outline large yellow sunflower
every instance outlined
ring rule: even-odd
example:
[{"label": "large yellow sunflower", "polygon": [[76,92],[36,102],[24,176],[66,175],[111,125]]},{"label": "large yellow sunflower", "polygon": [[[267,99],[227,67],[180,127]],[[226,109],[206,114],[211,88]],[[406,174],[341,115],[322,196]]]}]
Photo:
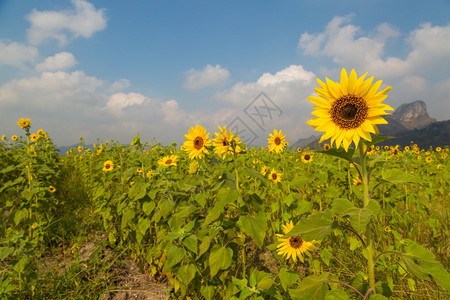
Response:
[{"label": "large yellow sunflower", "polygon": [[[287,259],[292,258],[295,263],[298,259],[302,262],[304,262],[304,258],[303,255],[305,254],[310,257],[312,255],[308,252],[315,249],[315,241],[309,242],[303,240],[299,235],[286,238],[281,238],[283,235],[281,234],[275,234],[279,237],[277,241],[281,243],[277,245],[277,251],[278,255],[281,255]],[[289,233],[293,229],[294,225],[292,221],[291,221],[285,225],[282,225],[284,236]]]},{"label": "large yellow sunflower", "polygon": [[113,170],[114,168],[114,163],[110,160],[108,160],[104,162],[104,165],[102,170],[105,172],[108,172]]},{"label": "large yellow sunflower", "polygon": [[191,128],[185,136],[185,141],[183,145],[186,152],[189,153],[189,158],[191,159],[198,158],[202,158],[204,155],[209,153],[206,147],[211,145],[211,141],[209,138],[209,133],[206,132],[206,129],[199,125],[195,125],[197,126]]},{"label": "large yellow sunflower", "polygon": [[284,140],[286,137],[281,130],[279,131],[278,132],[275,128],[272,133],[274,134],[269,134],[268,143],[269,143],[268,147],[270,152],[276,151],[274,152],[279,153],[283,151],[284,149],[288,144],[288,142]]},{"label": "large yellow sunflower", "polygon": [[355,70],[353,69],[348,77],[347,72],[344,67],[341,72],[340,82],[334,82],[326,77],[326,84],[317,78],[320,88],[314,88],[319,97],[313,96],[307,97],[311,102],[316,105],[312,114],[317,117],[306,122],[318,131],[324,131],[319,143],[331,138],[331,146],[335,142],[337,149],[342,145],[346,152],[353,141],[356,149],[361,138],[371,141],[371,133],[378,134],[377,124],[387,124],[387,121],[380,116],[389,115],[385,110],[394,110],[391,106],[382,103],[387,97],[386,93],[391,89],[391,85],[381,91],[378,91],[382,83],[382,79],[372,84],[373,76],[365,80],[367,73],[358,78]]},{"label": "large yellow sunflower", "polygon": [[241,148],[236,144],[240,143],[240,138],[235,136],[229,129],[228,132],[225,125],[222,129],[219,125],[218,128],[220,132],[220,133],[215,132],[215,137],[212,142],[212,143],[214,147],[214,152],[223,159],[229,154],[232,154],[233,152],[232,146],[232,142],[236,143],[235,149],[238,154],[241,150]]}]

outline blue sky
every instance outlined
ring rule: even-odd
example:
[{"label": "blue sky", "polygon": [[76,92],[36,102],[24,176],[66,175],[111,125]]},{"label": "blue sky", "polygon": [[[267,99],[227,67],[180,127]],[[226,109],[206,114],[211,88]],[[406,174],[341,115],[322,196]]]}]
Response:
[{"label": "blue sky", "polygon": [[395,108],[404,103],[420,99],[427,103],[430,115],[440,120],[450,119],[450,2],[445,0],[427,1],[150,1],[135,0],[123,1],[100,0],[0,0],[0,134],[22,134],[15,122],[22,117],[31,118],[34,131],[43,127],[58,146],[76,144],[81,136],[88,142],[113,139],[127,144],[138,132],[146,142],[155,137],[160,143],[181,142],[190,126],[201,124],[213,134],[219,125],[234,126],[249,143],[265,145],[269,132],[276,128],[284,131],[290,143],[315,133],[305,122],[311,118],[312,104],[305,98],[315,92],[316,78],[338,80],[341,68],[354,69],[361,75],[366,72],[393,87],[386,102]]}]

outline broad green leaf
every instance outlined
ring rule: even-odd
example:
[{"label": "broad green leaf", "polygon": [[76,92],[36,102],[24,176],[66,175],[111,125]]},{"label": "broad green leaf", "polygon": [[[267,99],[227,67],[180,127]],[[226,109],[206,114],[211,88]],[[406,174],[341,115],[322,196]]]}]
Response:
[{"label": "broad green leaf", "polygon": [[15,215],[14,216],[14,222],[17,226],[20,222],[20,221],[28,216],[28,212],[26,208],[23,208],[23,209],[16,211]]},{"label": "broad green leaf", "polygon": [[215,292],[215,286],[201,286],[200,288],[200,292],[203,297],[207,300],[212,300],[214,296]]},{"label": "broad green leaf", "polygon": [[202,242],[199,247],[199,252],[197,258],[197,259],[209,249],[210,245],[211,238],[210,240],[209,236],[207,236],[203,238]]},{"label": "broad green leaf", "polygon": [[216,220],[224,210],[224,207],[228,204],[232,202],[235,202],[239,197],[239,193],[234,189],[221,188],[218,193],[216,202],[214,206],[210,211],[203,224],[204,225],[206,225]]},{"label": "broad green leaf", "polygon": [[185,254],[185,250],[182,248],[176,246],[172,246],[167,253],[167,259],[165,264],[163,270],[166,271],[170,270],[172,267],[176,265],[184,258]]},{"label": "broad green leaf", "polygon": [[382,136],[376,135],[372,137],[372,141],[369,141],[363,140],[364,144],[368,147],[369,147],[378,143],[382,142],[386,140],[395,138],[396,137]]},{"label": "broad green leaf", "polygon": [[137,228],[139,232],[144,236],[151,224],[150,220],[147,218],[145,218],[141,217],[140,219],[139,217]]},{"label": "broad green leaf", "polygon": [[289,270],[285,268],[281,268],[279,272],[278,276],[280,279],[281,284],[284,290],[285,290],[291,285],[295,283],[299,278],[300,277],[298,273],[294,271]]},{"label": "broad green leaf", "polygon": [[365,230],[367,225],[370,221],[372,217],[377,215],[380,211],[380,207],[377,201],[372,199],[369,203],[366,208],[356,208],[350,209],[346,214],[350,216],[349,220],[352,227],[359,233],[363,233]]},{"label": "broad green leaf", "polygon": [[313,275],[309,276],[302,280],[302,281],[296,289],[289,289],[289,293],[292,299],[297,300],[319,300],[325,299],[326,294],[328,290],[327,284],[329,273],[323,273],[319,275]]},{"label": "broad green leaf", "polygon": [[338,148],[340,149],[332,148],[326,151],[317,151],[317,152],[328,155],[337,157],[348,161],[352,163],[353,162],[352,158],[354,154],[355,150],[356,149],[350,148],[349,147],[348,152],[346,152],[342,147]]},{"label": "broad green leaf", "polygon": [[302,188],[309,184],[311,181],[311,179],[304,176],[297,176],[288,184],[292,187],[298,188]]},{"label": "broad green leaf", "polygon": [[388,182],[395,183],[407,183],[405,182],[418,183],[423,182],[423,180],[416,176],[409,174],[408,174],[401,170],[397,169],[389,169],[383,168],[382,171],[382,179]]},{"label": "broad green leaf", "polygon": [[187,286],[195,277],[196,272],[196,268],[194,264],[187,264],[189,265],[184,265],[180,266],[177,272],[177,276],[180,281]]},{"label": "broad green leaf", "polygon": [[348,294],[342,290],[330,290],[332,291],[328,291],[325,296],[325,300],[350,300],[350,298]]},{"label": "broad green leaf", "polygon": [[221,246],[216,244],[211,250],[209,258],[210,275],[212,279],[216,274],[217,274],[219,270],[226,270],[231,265],[233,254],[233,252],[231,248]]},{"label": "broad green leaf", "polygon": [[254,216],[250,215],[244,215],[239,218],[238,225],[244,233],[250,236],[254,240],[258,247],[262,246],[265,236],[267,228],[267,222],[266,217],[264,212],[262,212]]},{"label": "broad green leaf", "polygon": [[12,247],[0,247],[0,260],[2,261],[6,258],[11,254],[14,252],[14,248]]},{"label": "broad green leaf", "polygon": [[132,222],[133,218],[135,217],[135,213],[134,209],[129,208],[129,209],[124,210],[122,217],[121,227],[122,231],[128,224]]},{"label": "broad green leaf", "polygon": [[192,234],[182,240],[182,244],[189,250],[196,254],[197,254],[197,236]]},{"label": "broad green leaf", "polygon": [[339,216],[343,216],[347,214],[350,210],[355,208],[355,207],[352,202],[347,199],[336,199],[333,203],[332,208],[333,212],[337,215]]},{"label": "broad green leaf", "polygon": [[254,178],[259,180],[264,186],[268,186],[268,182],[267,178],[266,178],[259,172],[254,169],[250,168],[245,168],[244,170],[246,174]]},{"label": "broad green leaf", "polygon": [[289,194],[289,195],[283,198],[283,201],[288,207],[296,200],[293,194]]},{"label": "broad green leaf", "polygon": [[381,294],[372,294],[369,299],[372,300],[387,300],[388,298]]},{"label": "broad green leaf", "polygon": [[171,212],[173,209],[175,205],[175,204],[172,199],[166,198],[162,198],[158,203],[158,207],[163,217],[167,217]]},{"label": "broad green leaf", "polygon": [[128,192],[128,194],[129,198],[133,200],[138,200],[144,197],[147,193],[147,189],[150,185],[150,183],[142,182],[136,182],[135,185],[134,183]]},{"label": "broad green leaf", "polygon": [[302,199],[297,202],[297,208],[295,211],[296,214],[299,215],[310,212],[313,206],[312,202],[305,200]]},{"label": "broad green leaf", "polygon": [[392,296],[392,292],[389,286],[386,282],[384,282],[380,281],[376,283],[376,289],[377,293],[379,293],[388,298]]},{"label": "broad green leaf", "polygon": [[155,202],[153,201],[148,201],[143,203],[143,209],[144,213],[148,216],[153,211],[156,206]]},{"label": "broad green leaf", "polygon": [[325,218],[321,218],[322,214],[317,213],[314,215],[312,215],[308,218],[303,220],[296,224],[290,232],[285,236],[288,237],[298,235],[300,235],[303,240],[308,241],[316,240],[317,241],[321,240],[330,233],[331,229],[333,228],[335,224],[332,219]]}]

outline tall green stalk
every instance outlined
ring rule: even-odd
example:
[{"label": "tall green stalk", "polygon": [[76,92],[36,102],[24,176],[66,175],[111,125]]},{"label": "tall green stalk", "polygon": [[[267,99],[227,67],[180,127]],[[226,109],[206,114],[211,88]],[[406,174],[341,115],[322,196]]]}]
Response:
[{"label": "tall green stalk", "polygon": [[[371,222],[368,223],[366,230],[366,235],[367,243],[366,241],[367,249],[367,270],[369,278],[369,284],[371,289],[375,292],[375,285],[374,262],[374,248],[371,229]],[[367,171],[367,166],[366,153],[363,146],[364,146],[361,141],[359,144],[359,154],[361,161],[361,169],[362,181],[364,189],[364,208],[368,206],[370,200],[369,193],[369,175]]]}]

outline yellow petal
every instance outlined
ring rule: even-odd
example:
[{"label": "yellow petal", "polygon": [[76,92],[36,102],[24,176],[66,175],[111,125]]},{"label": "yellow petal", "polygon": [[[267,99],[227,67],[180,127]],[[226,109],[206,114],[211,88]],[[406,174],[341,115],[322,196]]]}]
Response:
[{"label": "yellow petal", "polygon": [[354,94],[356,88],[357,80],[357,75],[355,70],[353,68],[352,70],[349,77],[348,84],[348,93],[350,94]]},{"label": "yellow petal", "polygon": [[347,72],[345,68],[344,67],[341,71],[340,86],[341,91],[343,95],[347,95],[348,93],[348,77]]}]

